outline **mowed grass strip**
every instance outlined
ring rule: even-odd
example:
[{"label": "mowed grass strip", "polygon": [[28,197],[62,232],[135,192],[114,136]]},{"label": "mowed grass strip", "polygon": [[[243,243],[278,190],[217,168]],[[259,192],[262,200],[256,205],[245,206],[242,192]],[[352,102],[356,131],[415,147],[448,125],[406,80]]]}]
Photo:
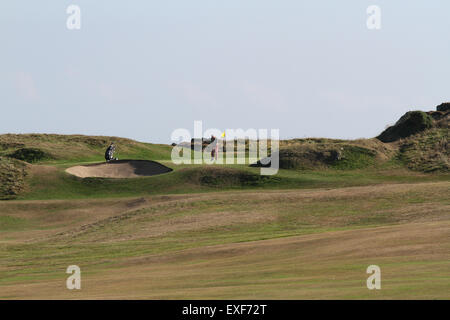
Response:
[{"label": "mowed grass strip", "polygon": [[[33,282],[33,275],[19,279],[21,284],[3,283],[0,290],[2,298],[97,299],[300,299],[449,299],[449,260],[450,221],[410,223],[401,225],[340,231],[249,242],[209,246],[168,253],[123,259],[119,265],[102,264],[94,267],[82,264],[82,289],[70,291],[65,288],[65,276],[63,267],[58,274]],[[366,267],[373,264],[381,267],[382,290],[368,290],[366,286]]]}]

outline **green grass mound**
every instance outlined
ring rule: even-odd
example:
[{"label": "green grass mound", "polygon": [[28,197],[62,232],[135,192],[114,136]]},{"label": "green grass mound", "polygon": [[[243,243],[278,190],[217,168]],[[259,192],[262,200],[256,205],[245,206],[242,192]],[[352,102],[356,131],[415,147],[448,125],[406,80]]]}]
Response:
[{"label": "green grass mound", "polygon": [[372,165],[375,161],[376,152],[372,150],[362,147],[344,144],[319,144],[315,145],[303,145],[282,149],[280,151],[280,168],[285,169],[311,169],[323,167],[330,167],[338,169],[357,169],[366,167]]},{"label": "green grass mound", "polygon": [[377,153],[373,150],[372,150],[357,146],[347,145],[341,148],[340,158],[332,162],[330,166],[337,169],[359,169],[368,167],[375,164],[376,160]]},{"label": "green grass mound", "polygon": [[243,170],[210,166],[212,167],[192,168],[188,168],[180,170],[180,173],[187,182],[194,184],[198,184],[203,186],[225,188],[239,187],[252,186],[256,187],[266,185],[270,183],[277,182],[279,178],[261,175],[256,173],[245,171]]},{"label": "green grass mound", "polygon": [[[387,159],[389,156],[390,150],[381,142],[375,139],[365,139],[350,141],[331,139],[295,139],[282,142],[279,151],[280,169],[290,169],[309,170],[329,168],[338,169],[359,169],[368,167],[374,165],[378,160]],[[251,165],[257,167],[264,166],[259,160],[258,163]]]},{"label": "green grass mound", "polygon": [[389,127],[384,131],[377,137],[380,141],[385,142],[393,142],[398,140],[402,138],[405,138],[430,128],[433,126],[433,118],[425,112],[419,111],[410,111],[404,115],[397,121],[395,125]]},{"label": "green grass mound", "polygon": [[2,200],[15,198],[18,194],[24,190],[25,186],[25,178],[27,174],[27,165],[22,162],[17,160],[4,157],[0,157],[0,199]]},{"label": "green grass mound", "polygon": [[20,148],[15,151],[11,154],[8,156],[10,157],[30,163],[34,163],[46,160],[54,159],[51,155],[44,151],[36,148]]}]

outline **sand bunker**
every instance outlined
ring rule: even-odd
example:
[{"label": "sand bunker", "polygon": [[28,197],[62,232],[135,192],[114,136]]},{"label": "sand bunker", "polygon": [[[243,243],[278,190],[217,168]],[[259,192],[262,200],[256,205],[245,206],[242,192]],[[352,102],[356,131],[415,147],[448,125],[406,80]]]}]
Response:
[{"label": "sand bunker", "polygon": [[82,178],[91,177],[116,178],[132,178],[156,175],[172,171],[173,170],[157,162],[145,160],[120,160],[116,161],[113,161],[106,163],[93,164],[76,166],[66,169],[66,172]]}]

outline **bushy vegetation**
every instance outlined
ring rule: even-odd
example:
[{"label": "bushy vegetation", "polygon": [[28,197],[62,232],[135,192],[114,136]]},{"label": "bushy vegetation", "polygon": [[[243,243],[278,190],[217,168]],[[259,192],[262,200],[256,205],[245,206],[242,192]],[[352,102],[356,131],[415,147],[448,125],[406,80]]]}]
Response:
[{"label": "bushy vegetation", "polygon": [[25,177],[27,174],[27,169],[25,164],[17,160],[4,157],[0,157],[0,199],[10,199],[14,198],[24,189],[25,185]]},{"label": "bushy vegetation", "polygon": [[438,111],[445,112],[449,112],[450,110],[450,103],[448,102],[444,103],[443,103],[436,107],[437,112]]},{"label": "bushy vegetation", "polygon": [[271,182],[276,182],[280,180],[279,178],[261,175],[257,173],[236,169],[215,167],[202,167],[204,168],[184,169],[183,175],[186,175],[191,183],[197,183],[204,186],[226,188],[234,187],[257,186],[262,186]]},{"label": "bushy vegetation", "polygon": [[51,155],[39,149],[35,148],[20,148],[15,151],[11,154],[9,156],[16,159],[24,161],[29,163],[33,163],[52,159]]},{"label": "bushy vegetation", "polygon": [[394,144],[398,147],[397,158],[401,163],[410,169],[425,172],[432,172],[436,171],[447,172],[450,170],[449,131],[450,109],[450,103],[443,103],[435,108],[438,111],[430,111],[426,113],[421,111],[415,111],[407,113],[399,119],[395,125],[390,127],[377,137],[379,139],[384,142],[397,142]]},{"label": "bushy vegetation", "polygon": [[[375,164],[377,156],[380,160],[386,157],[387,149],[380,148],[377,143],[372,142],[368,140],[364,143],[361,141],[351,141],[324,139],[297,139],[283,142],[279,152],[280,164],[280,168],[285,169],[298,169],[302,170],[331,168],[340,169],[361,169]],[[259,161],[255,166],[263,166]]]},{"label": "bushy vegetation", "polygon": [[407,139],[402,140],[399,150],[399,159],[409,168],[413,170],[428,172],[437,171],[450,171],[450,157],[449,132],[448,128],[434,128],[413,136]]},{"label": "bushy vegetation", "polygon": [[404,115],[397,121],[395,125],[389,127],[384,131],[377,137],[380,141],[385,142],[391,142],[399,140],[399,139],[408,137],[415,134],[423,131],[432,127],[433,123],[433,118],[425,112],[421,111],[410,111]]}]

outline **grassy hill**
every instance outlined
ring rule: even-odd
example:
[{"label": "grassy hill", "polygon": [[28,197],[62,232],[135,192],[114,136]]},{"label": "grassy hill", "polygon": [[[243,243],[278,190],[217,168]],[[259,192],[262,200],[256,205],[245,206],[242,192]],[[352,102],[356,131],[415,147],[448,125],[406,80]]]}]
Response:
[{"label": "grassy hill", "polygon": [[385,144],[375,139],[344,140],[328,139],[313,139],[295,139],[282,142],[280,148],[280,167],[284,169],[315,169],[315,170],[328,168],[345,170],[354,169],[360,169],[382,164],[393,156],[395,150],[390,146]]},{"label": "grassy hill", "polygon": [[[295,139],[280,141],[280,171],[276,176],[264,177],[259,174],[259,168],[246,165],[174,165],[170,160],[171,147],[167,145],[159,145],[137,142],[132,140],[114,137],[95,137],[76,135],[71,136],[57,135],[0,135],[0,180],[1,184],[0,197],[4,199],[12,198],[25,199],[56,199],[100,197],[120,197],[169,193],[213,192],[220,190],[233,190],[310,188],[351,186],[390,182],[406,182],[444,180],[448,178],[449,167],[448,140],[448,129],[433,127],[410,137],[391,143],[384,143],[376,139],[344,140],[322,139]],[[103,161],[104,148],[113,140],[118,146],[118,154],[119,158],[156,160],[173,169],[173,172],[159,176],[132,179],[78,178],[65,172],[66,168],[74,165]],[[420,172],[435,172],[432,177]]]},{"label": "grassy hill", "polygon": [[[2,134],[0,138],[0,199],[7,199],[16,198],[20,194],[33,191],[35,186],[42,187],[48,187],[48,196],[52,196],[51,190],[59,188],[63,190],[71,190],[70,178],[61,169],[75,164],[104,161],[104,153],[106,148],[112,141],[119,145],[116,153],[120,158],[166,160],[170,159],[170,147],[166,145],[143,143],[124,138],[95,136],[42,134]],[[59,181],[53,180],[54,175],[58,175]],[[77,192],[76,187],[72,192]]]},{"label": "grassy hill", "polygon": [[7,156],[12,157],[32,163],[39,163],[56,164],[84,162],[104,161],[104,154],[107,147],[111,142],[115,142],[118,146],[116,152],[119,158],[143,159],[158,160],[169,160],[171,150],[168,145],[153,144],[138,142],[130,139],[115,137],[72,135],[40,134],[5,134],[0,136],[0,156]]},{"label": "grassy hill", "polygon": [[450,155],[448,143],[449,139],[450,103],[445,103],[438,106],[436,111],[425,112],[421,111],[414,111],[408,112],[399,119],[395,125],[389,127],[374,139],[345,140],[329,139],[296,139],[280,142],[280,167],[284,169],[319,169],[330,168],[348,170],[385,166],[386,162],[391,163],[397,161],[409,169],[425,172],[450,172]]},{"label": "grassy hill", "polygon": [[[396,124],[404,129],[390,129],[390,137],[402,131],[393,141],[385,142],[379,139],[344,140],[312,138],[280,141],[280,170],[276,176],[261,176],[257,165],[175,165],[170,161],[171,146],[142,143],[124,138],[40,134],[0,135],[0,198],[9,201],[0,201],[0,299],[109,298],[122,299],[381,299],[449,299],[450,193],[448,109],[445,105],[435,112],[427,113],[432,124],[404,135],[405,118]],[[72,166],[104,161],[104,150],[114,140],[120,159],[151,159],[172,168],[172,172],[154,176],[122,179],[98,178],[81,178],[68,174],[65,169]],[[66,267],[73,264],[80,265],[82,272],[82,290],[65,289]],[[382,290],[367,290],[365,269],[372,264],[380,265],[382,272]]]}]

